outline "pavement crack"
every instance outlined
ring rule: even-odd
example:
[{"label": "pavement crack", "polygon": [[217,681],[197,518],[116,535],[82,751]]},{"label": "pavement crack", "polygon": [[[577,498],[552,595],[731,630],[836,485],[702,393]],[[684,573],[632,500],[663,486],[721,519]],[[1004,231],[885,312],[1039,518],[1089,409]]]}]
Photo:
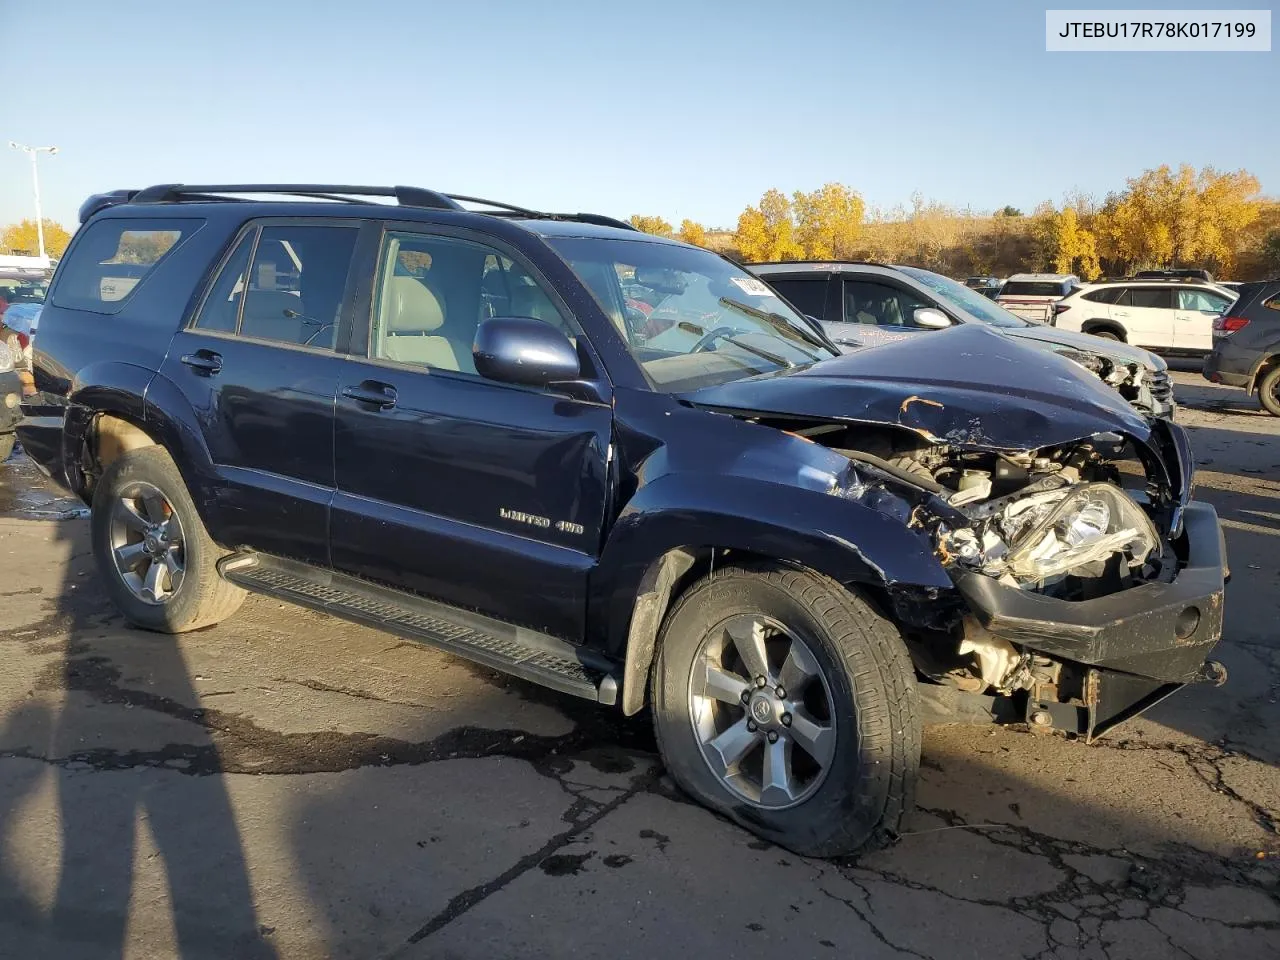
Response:
[{"label": "pavement crack", "polygon": [[862,894],[865,905],[865,910],[858,907],[852,900],[842,897],[819,885],[818,890],[829,898],[845,905],[859,918],[876,939],[891,949],[898,953],[916,957],[922,960],[933,960],[928,956],[892,942],[871,918],[870,894],[863,886],[851,878],[844,878]]},{"label": "pavement crack", "polygon": [[281,677],[273,677],[273,682],[303,687],[316,692],[337,694],[357,699],[384,704],[411,707],[417,709],[424,709],[425,704],[383,697],[363,690],[330,684],[312,678],[302,679],[296,679]]},{"label": "pavement crack", "polygon": [[[605,804],[595,805],[595,810],[583,816],[578,805],[591,803],[580,799],[564,816],[572,823],[567,829],[556,834],[537,850],[521,858],[505,871],[488,881],[458,894],[438,913],[407,938],[405,947],[418,943],[440,930],[530,870],[535,868],[633,797],[648,790],[660,774],[652,769],[638,776],[626,791]],[[402,955],[404,947],[391,955]]]}]

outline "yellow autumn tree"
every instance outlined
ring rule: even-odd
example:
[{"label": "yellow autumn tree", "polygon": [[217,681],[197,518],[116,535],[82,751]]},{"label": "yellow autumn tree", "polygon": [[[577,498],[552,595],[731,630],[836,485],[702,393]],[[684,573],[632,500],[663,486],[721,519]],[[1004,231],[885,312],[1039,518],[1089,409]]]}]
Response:
[{"label": "yellow autumn tree", "polygon": [[699,246],[706,246],[706,230],[702,225],[689,219],[684,219],[676,236],[680,241]]},{"label": "yellow autumn tree", "polygon": [[748,207],[740,216],[735,237],[735,245],[743,258],[749,262],[763,262],[798,259],[804,256],[804,249],[795,239],[795,226],[790,202],[786,196],[776,189],[771,189],[762,196],[759,206]]},{"label": "yellow autumn tree", "polygon": [[674,236],[674,230],[671,224],[660,216],[632,215],[629,222],[640,231],[659,236],[670,238]]},{"label": "yellow autumn tree", "polygon": [[806,257],[813,259],[847,259],[852,257],[856,247],[865,209],[861,195],[844,185],[832,182],[808,193],[797,191],[793,194],[792,205],[796,225],[795,236]]},{"label": "yellow autumn tree", "polygon": [[[37,226],[35,219],[25,219],[4,229],[3,233],[0,237],[0,251],[7,254],[38,255],[39,245]],[[46,218],[43,222],[46,253],[52,258],[61,258],[72,237],[58,222]]]},{"label": "yellow autumn tree", "polygon": [[1100,253],[1124,268],[1175,266],[1194,263],[1213,264],[1224,270],[1234,261],[1237,236],[1259,217],[1259,182],[1248,171],[1220,172],[1209,166],[1198,171],[1186,163],[1175,170],[1165,165],[1128,180],[1126,190],[1110,197],[1097,219],[1096,231],[1100,240]]}]

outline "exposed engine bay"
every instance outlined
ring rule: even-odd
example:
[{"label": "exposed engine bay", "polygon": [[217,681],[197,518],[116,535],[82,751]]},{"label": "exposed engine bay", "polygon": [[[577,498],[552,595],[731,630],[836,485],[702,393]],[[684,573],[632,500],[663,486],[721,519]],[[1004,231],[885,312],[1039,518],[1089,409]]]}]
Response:
[{"label": "exposed engine bay", "polygon": [[[792,426],[791,432],[848,458],[858,479],[843,492],[844,496],[878,503],[878,494],[916,487],[920,493],[906,521],[930,537],[942,565],[972,571],[1019,590],[1067,601],[1093,600],[1150,582],[1173,580],[1179,563],[1169,543],[1166,495],[1133,442],[1111,432],[1064,445],[1024,452],[988,451],[960,445],[920,445],[920,438],[897,431],[824,424]],[[921,673],[941,683],[976,692],[987,690],[1004,696],[1024,689],[1039,695],[1083,684],[1082,675],[1069,664],[1034,654],[990,633],[971,615],[965,615],[949,630],[916,634],[911,652]]]}]

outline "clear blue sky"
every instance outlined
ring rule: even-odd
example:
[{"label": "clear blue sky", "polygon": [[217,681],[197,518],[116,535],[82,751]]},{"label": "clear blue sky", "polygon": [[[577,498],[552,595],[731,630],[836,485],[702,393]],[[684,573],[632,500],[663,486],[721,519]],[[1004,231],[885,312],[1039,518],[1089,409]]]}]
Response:
[{"label": "clear blue sky", "polygon": [[[911,192],[979,210],[1012,204],[1025,210],[1074,188],[1103,195],[1146,167],[1179,162],[1253,171],[1269,194],[1280,194],[1280,130],[1273,110],[1280,87],[1280,54],[1049,54],[1044,51],[1044,5],[1015,2],[962,3],[656,0],[635,3],[402,0],[221,0],[215,3],[0,0],[0,22],[8,39],[0,140],[59,145],[61,153],[40,163],[46,214],[72,227],[79,202],[90,192],[157,182],[302,181],[410,183],[548,209],[593,211],[622,216],[640,212],[727,226],[767,188],[810,189],[832,180],[851,185],[877,206],[906,202]],[[0,146],[0,224],[33,214],[28,164],[24,155]]]}]

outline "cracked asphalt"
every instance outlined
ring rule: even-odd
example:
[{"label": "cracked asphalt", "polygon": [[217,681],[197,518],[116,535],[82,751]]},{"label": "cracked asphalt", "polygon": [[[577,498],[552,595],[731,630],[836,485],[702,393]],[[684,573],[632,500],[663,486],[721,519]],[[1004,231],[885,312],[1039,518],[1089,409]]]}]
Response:
[{"label": "cracked asphalt", "polygon": [[21,457],[0,467],[0,831],[0,956],[19,958],[468,958],[714,956],[1107,958],[1271,958],[1280,956],[1280,426],[1237,391],[1210,386],[1189,368],[1175,379],[1200,463],[1199,494],[1220,509],[1232,563],[1225,638],[1217,653],[1232,673],[1225,688],[1189,688],[1095,746],[1009,729],[941,725],[926,729],[919,807],[892,848],[849,861],[809,861],[763,842],[685,800],[663,775],[648,725],[478,668],[427,648],[256,597],[231,622],[175,640],[128,629],[112,612],[89,557],[83,511],[47,486]]}]

